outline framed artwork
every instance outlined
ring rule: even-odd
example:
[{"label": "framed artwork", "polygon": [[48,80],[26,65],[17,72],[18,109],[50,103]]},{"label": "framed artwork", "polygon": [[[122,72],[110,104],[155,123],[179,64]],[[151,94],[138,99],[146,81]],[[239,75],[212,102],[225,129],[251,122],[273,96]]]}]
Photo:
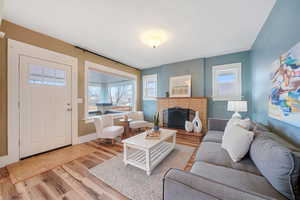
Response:
[{"label": "framed artwork", "polygon": [[170,97],[191,97],[191,75],[183,75],[185,76],[180,76],[170,77],[169,83],[169,87]]},{"label": "framed artwork", "polygon": [[287,52],[281,55],[278,59],[273,62],[272,66],[272,70],[270,78],[272,87],[268,105],[269,109],[268,115],[273,118],[280,120],[295,126],[300,127],[300,64],[300,42],[297,44]]}]

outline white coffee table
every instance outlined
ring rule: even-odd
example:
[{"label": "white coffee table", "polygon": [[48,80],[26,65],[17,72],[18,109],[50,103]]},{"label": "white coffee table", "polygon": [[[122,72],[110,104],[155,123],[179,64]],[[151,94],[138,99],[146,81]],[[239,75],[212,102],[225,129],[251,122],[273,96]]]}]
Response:
[{"label": "white coffee table", "polygon": [[[151,171],[175,148],[176,140],[176,132],[178,131],[166,129],[160,129],[161,133],[160,139],[155,140],[151,140],[145,139],[146,132],[137,135],[129,138],[122,141],[124,145],[124,160],[125,166],[129,164],[146,171],[148,176],[151,175]],[[134,149],[133,153],[128,152],[128,148]],[[172,137],[172,142],[167,142],[165,141]]]}]

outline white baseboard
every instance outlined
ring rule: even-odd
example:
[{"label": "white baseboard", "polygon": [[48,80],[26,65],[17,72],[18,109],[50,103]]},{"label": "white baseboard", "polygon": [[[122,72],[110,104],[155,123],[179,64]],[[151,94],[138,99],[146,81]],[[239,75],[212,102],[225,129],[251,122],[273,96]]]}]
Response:
[{"label": "white baseboard", "polygon": [[92,133],[87,135],[81,136],[79,138],[79,144],[91,141],[92,140],[98,139],[97,138],[97,134],[96,133]]},{"label": "white baseboard", "polygon": [[0,159],[0,168],[4,167],[8,165],[19,161],[19,159],[13,156],[5,155],[7,156],[1,156]]}]

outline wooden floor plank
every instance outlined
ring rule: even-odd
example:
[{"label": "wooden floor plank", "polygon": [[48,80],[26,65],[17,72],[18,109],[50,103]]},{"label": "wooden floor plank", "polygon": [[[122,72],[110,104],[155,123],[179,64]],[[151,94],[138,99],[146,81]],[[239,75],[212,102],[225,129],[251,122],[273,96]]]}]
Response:
[{"label": "wooden floor plank", "polygon": [[97,149],[99,153],[100,150],[101,153],[106,155],[112,157],[118,154],[116,154],[116,153],[108,151],[100,146],[100,145],[97,144],[92,142],[89,142],[86,144]]},{"label": "wooden floor plank", "polygon": [[29,200],[31,199],[29,193],[29,192],[24,183],[25,182],[22,182],[15,184],[17,192],[21,194],[22,198],[25,200]]},{"label": "wooden floor plank", "polygon": [[48,200],[53,200],[57,199],[54,195],[50,193],[48,189],[46,188],[45,184],[41,183],[36,185],[31,189],[30,195],[31,199],[35,199]]},{"label": "wooden floor plank", "polygon": [[91,154],[86,156],[85,156],[75,160],[79,162],[88,168],[89,169],[96,166],[104,161],[103,160],[103,159],[98,158],[98,157]]},{"label": "wooden floor plank", "polygon": [[[83,184],[82,183],[83,176],[77,176],[77,174],[74,178],[74,173],[72,173],[72,169],[70,167],[68,171],[66,171],[62,168],[58,168],[54,170],[52,170],[60,176],[72,187],[73,191],[75,191],[84,199],[93,199],[91,200],[97,199],[101,199],[101,195],[87,187]],[[70,173],[71,171],[71,175]]]},{"label": "wooden floor plank", "polygon": [[2,178],[3,179],[4,179],[8,177],[9,175],[8,171],[6,167],[2,167],[4,168],[0,168],[0,183]]},{"label": "wooden floor plank", "polygon": [[78,193],[72,190],[73,191],[70,191],[65,194],[64,194],[62,199],[65,200],[84,200]]},{"label": "wooden floor plank", "polygon": [[7,200],[21,200],[23,199],[21,194],[19,193],[18,192],[15,186],[11,181],[9,177],[5,178],[4,178],[0,184],[0,199]]},{"label": "wooden floor plank", "polygon": [[107,147],[106,147],[103,145],[98,145],[100,144],[94,141],[90,141],[92,142],[88,142],[90,143],[97,147],[97,149],[99,149],[107,153],[109,153],[113,155],[118,155],[116,154],[120,153],[111,148]]},{"label": "wooden floor plank", "polygon": [[108,160],[112,158],[113,156],[107,154],[102,152],[103,151],[96,151],[93,153],[91,154],[94,155],[98,157],[99,158],[103,159],[104,160]]},{"label": "wooden floor plank", "polygon": [[58,196],[62,197],[64,194],[72,190],[72,189],[64,180],[51,170],[51,171],[45,173],[41,175],[42,179],[42,182],[44,182],[52,192]]},{"label": "wooden floor plank", "polygon": [[25,159],[7,166],[12,182],[15,183],[19,182],[52,169],[58,166],[76,159],[89,154],[95,151],[95,149],[88,145],[84,144],[80,144],[68,147],[67,147],[42,154]]}]

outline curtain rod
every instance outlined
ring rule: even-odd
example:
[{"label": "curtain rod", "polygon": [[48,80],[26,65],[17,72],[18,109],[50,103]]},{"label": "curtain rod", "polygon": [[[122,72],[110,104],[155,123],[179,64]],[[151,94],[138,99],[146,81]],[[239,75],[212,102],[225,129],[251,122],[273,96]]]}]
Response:
[{"label": "curtain rod", "polygon": [[141,71],[140,70],[140,69],[133,67],[129,66],[126,64],[110,58],[99,54],[89,50],[83,48],[79,46],[73,46],[76,48],[89,53],[93,54],[97,56],[99,56],[114,62],[124,65],[127,67],[137,70]]}]

